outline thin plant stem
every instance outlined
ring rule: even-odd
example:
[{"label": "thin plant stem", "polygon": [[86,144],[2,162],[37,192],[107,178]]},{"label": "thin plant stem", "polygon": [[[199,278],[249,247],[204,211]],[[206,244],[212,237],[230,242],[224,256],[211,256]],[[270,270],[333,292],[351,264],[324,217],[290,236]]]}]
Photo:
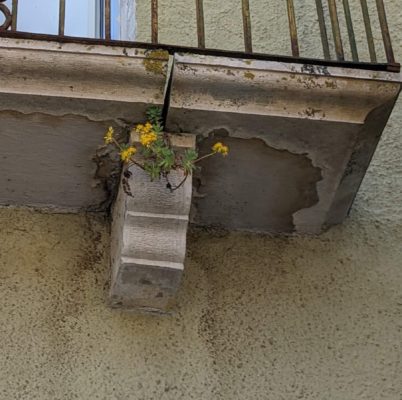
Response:
[{"label": "thin plant stem", "polygon": [[214,152],[210,153],[199,158],[194,161],[194,164],[200,162],[200,161],[212,156],[216,154],[217,153]]},{"label": "thin plant stem", "polygon": [[171,190],[170,188],[171,192],[173,192],[178,189],[184,184],[188,177],[188,174],[186,173],[183,180],[176,186],[173,188],[172,186]]}]

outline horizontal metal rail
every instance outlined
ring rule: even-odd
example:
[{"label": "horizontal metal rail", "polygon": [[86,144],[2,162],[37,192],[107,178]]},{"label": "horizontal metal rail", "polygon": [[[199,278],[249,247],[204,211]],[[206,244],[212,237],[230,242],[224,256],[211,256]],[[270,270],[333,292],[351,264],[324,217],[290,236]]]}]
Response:
[{"label": "horizontal metal rail", "polygon": [[[338,6],[341,0],[327,0],[325,5],[322,0],[308,0],[315,4],[317,15],[317,21],[320,34],[317,45],[321,45],[323,52],[323,61],[315,58],[303,57],[303,39],[300,35],[297,28],[297,22],[302,22],[302,10],[297,8],[293,0],[286,0],[290,45],[289,50],[293,57],[255,53],[253,46],[253,11],[250,7],[250,0],[242,0],[238,3],[241,8],[243,31],[244,48],[231,53],[247,58],[249,57],[258,59],[262,57],[288,59],[292,62],[300,62],[300,60],[314,60],[325,65],[352,65],[358,68],[366,68],[375,70],[384,69],[391,71],[399,71],[400,67],[395,61],[390,32],[383,0],[360,0],[361,16],[353,14],[348,0],[342,0],[343,12],[339,13]],[[195,41],[197,48],[185,47],[177,45],[160,44],[159,20],[162,10],[158,0],[150,0],[150,43],[130,42],[132,46],[175,49],[186,48],[201,53],[205,51],[211,53],[229,53],[215,49],[206,49],[206,40],[209,28],[205,18],[205,4],[203,0],[193,0],[196,31]],[[28,36],[34,38],[50,37],[54,40],[54,36],[31,34],[24,32],[19,32],[18,14],[24,3],[17,0],[12,0],[12,7],[6,6],[5,0],[0,0],[0,19],[3,13],[3,21],[0,26],[0,36]],[[101,26],[99,30],[103,36],[99,39],[93,39],[109,45],[126,45],[127,41],[114,40],[111,33],[116,31],[112,15],[112,0],[101,0]],[[368,1],[375,2],[378,20],[378,24],[374,25],[380,27],[382,40],[385,52],[386,60],[382,61],[378,59],[374,41],[373,30],[369,12]],[[357,42],[361,43],[362,38],[357,38],[353,21],[357,21],[362,15],[363,17],[366,44],[369,52],[370,62],[364,59],[363,55],[358,53]],[[59,0],[58,34],[57,39],[60,41],[77,40],[67,36],[65,31],[66,21],[66,0]],[[350,52],[345,52],[341,32],[346,31]],[[333,36],[327,35],[329,25]],[[208,18],[214,10],[208,9]],[[91,39],[79,38],[83,41]]]}]

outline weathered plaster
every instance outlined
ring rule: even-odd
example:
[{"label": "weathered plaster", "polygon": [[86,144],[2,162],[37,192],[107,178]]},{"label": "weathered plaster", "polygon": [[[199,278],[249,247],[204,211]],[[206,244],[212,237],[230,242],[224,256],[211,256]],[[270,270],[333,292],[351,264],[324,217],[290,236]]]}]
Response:
[{"label": "weathered plaster", "polygon": [[163,105],[168,60],[165,53],[118,47],[90,46],[79,44],[64,44],[0,38],[0,56],[3,77],[0,87],[0,133],[3,156],[0,160],[0,167],[4,173],[0,177],[0,205],[16,205],[55,209],[59,211],[106,211],[114,197],[119,170],[116,155],[103,148],[99,149],[105,132],[109,126],[115,127],[117,135],[124,136],[125,124],[143,121],[148,104]]},{"label": "weathered plaster", "polygon": [[[225,131],[232,137],[240,139],[260,139],[274,149],[287,151],[293,154],[307,155],[313,165],[321,170],[322,179],[317,182],[318,202],[313,202],[311,206],[293,210],[294,232],[316,234],[334,224],[341,223],[347,215],[375,147],[399,93],[401,75],[393,73],[381,73],[344,68],[289,64],[275,62],[242,60],[219,57],[176,54],[171,87],[167,124],[169,131],[188,131],[205,137],[215,132]],[[266,230],[262,229],[263,220],[259,220],[258,227],[253,225],[254,219],[249,217],[257,206],[259,187],[257,176],[265,174],[270,181],[281,180],[267,166],[258,174],[250,174],[248,188],[249,201],[238,204],[231,209],[233,220],[228,224],[228,217],[215,215],[215,224],[257,231],[274,232],[276,213],[264,213]],[[216,187],[208,192],[208,181],[204,190],[205,196],[197,200],[198,208],[203,208],[202,204],[225,204],[224,194]],[[234,162],[229,169],[220,169],[236,176],[244,174],[244,169],[252,170],[252,162],[241,167]],[[308,174],[304,178],[300,174],[299,179],[308,191],[310,182]],[[359,154],[358,167],[351,168],[350,159]],[[268,204],[278,191],[274,190],[266,194]],[[203,223],[203,213],[199,213],[198,223]],[[342,179],[349,169],[349,180]],[[255,162],[261,161],[250,155],[249,159]],[[293,231],[281,228],[280,232],[289,233]],[[289,180],[285,179],[280,181],[285,185]],[[226,191],[230,188],[222,182]]]},{"label": "weathered plaster", "polygon": [[293,154],[285,150],[277,150],[268,146],[262,139],[241,139],[212,135],[200,144],[200,154],[207,154],[214,143],[220,139],[230,147],[230,156],[223,158],[218,156],[200,163],[201,171],[195,180],[197,193],[194,199],[194,212],[193,221],[199,225],[214,226],[221,226],[227,229],[248,230],[264,232],[291,232],[295,230],[293,219],[293,214],[301,209],[310,208],[319,201],[316,185],[322,178],[320,169],[313,166],[307,155]]}]

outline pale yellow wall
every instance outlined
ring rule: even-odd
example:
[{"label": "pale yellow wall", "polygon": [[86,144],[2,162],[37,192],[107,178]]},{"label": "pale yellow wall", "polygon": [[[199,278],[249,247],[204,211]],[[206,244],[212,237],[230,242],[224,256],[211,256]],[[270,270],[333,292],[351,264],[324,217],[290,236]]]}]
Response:
[{"label": "pale yellow wall", "polygon": [[[249,0],[254,51],[271,54],[291,55],[290,39],[289,34],[286,0]],[[206,32],[206,47],[211,48],[234,50],[244,50],[241,0],[203,0],[204,8]],[[160,43],[190,46],[197,46],[196,16],[196,0],[159,0],[159,39]],[[300,55],[306,57],[319,58],[323,57],[315,0],[294,0],[299,37]],[[349,0],[360,60],[369,61],[369,56],[364,26],[362,16],[360,0]],[[149,0],[136,0],[137,8],[137,40],[147,42],[151,40],[150,24],[151,20],[151,5]],[[402,33],[402,13],[398,0],[385,1],[395,46],[398,47]],[[377,15],[375,0],[367,0],[374,36],[374,41],[379,61],[385,61],[381,32]],[[351,55],[347,33],[342,2],[338,1],[339,20],[346,58],[351,60]],[[335,58],[327,1],[322,1],[326,18],[326,23],[332,55]]]},{"label": "pale yellow wall", "polygon": [[[0,399],[54,400],[58,399],[169,400],[261,399],[284,400],[401,400],[402,386],[402,108],[398,102],[349,218],[344,224],[317,238],[275,238],[236,234],[213,238],[208,232],[190,234],[185,275],[175,317],[165,318],[129,315],[109,310],[105,304],[105,286],[108,276],[108,224],[101,220],[89,219],[84,216],[51,215],[6,209],[0,210]],[[399,1],[389,0],[390,18],[398,58],[402,60],[402,13]],[[174,20],[188,12],[183,4]],[[282,46],[284,39],[279,35],[276,46]],[[216,35],[227,43],[228,37]]]}]

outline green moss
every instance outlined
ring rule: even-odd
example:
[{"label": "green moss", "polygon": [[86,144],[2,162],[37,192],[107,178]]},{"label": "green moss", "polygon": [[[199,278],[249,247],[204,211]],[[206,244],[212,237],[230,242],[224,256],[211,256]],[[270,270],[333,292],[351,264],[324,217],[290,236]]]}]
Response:
[{"label": "green moss", "polygon": [[244,73],[244,77],[247,79],[249,79],[254,80],[255,76],[252,72],[248,71]]},{"label": "green moss", "polygon": [[146,57],[143,61],[146,71],[151,72],[155,74],[162,75],[166,75],[167,66],[167,62],[169,58],[169,53],[165,50],[151,50],[146,53]]}]

